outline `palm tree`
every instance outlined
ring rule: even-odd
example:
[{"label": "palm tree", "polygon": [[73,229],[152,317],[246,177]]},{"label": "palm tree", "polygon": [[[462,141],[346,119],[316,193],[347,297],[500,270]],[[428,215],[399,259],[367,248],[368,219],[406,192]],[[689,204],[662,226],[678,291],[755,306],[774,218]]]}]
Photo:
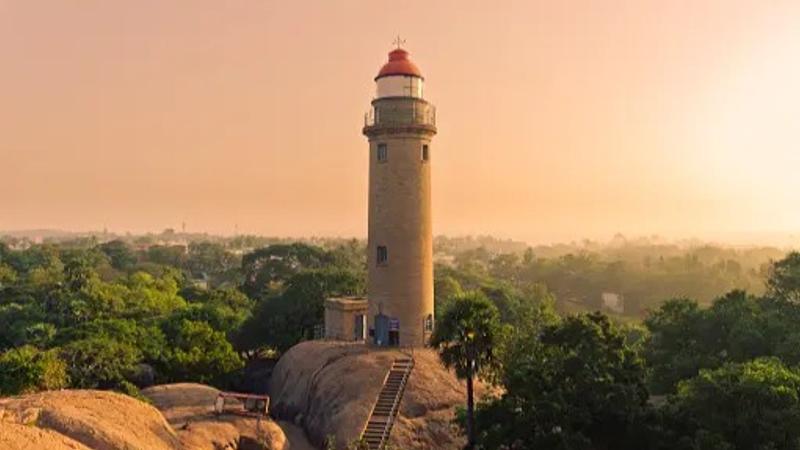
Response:
[{"label": "palm tree", "polygon": [[493,367],[496,363],[495,348],[499,343],[501,332],[499,313],[495,305],[480,292],[469,292],[455,297],[450,306],[439,321],[431,339],[431,345],[437,350],[444,365],[454,370],[460,379],[466,379],[467,389],[467,413],[466,428],[468,440],[467,448],[471,449],[475,447],[474,400],[473,380]]}]

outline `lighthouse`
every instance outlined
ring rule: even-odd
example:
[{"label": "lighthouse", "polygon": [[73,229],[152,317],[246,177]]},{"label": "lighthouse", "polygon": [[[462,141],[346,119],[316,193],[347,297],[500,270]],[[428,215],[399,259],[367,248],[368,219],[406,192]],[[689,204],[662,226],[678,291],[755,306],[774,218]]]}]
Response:
[{"label": "lighthouse", "polygon": [[431,201],[431,162],[434,151],[431,142],[436,133],[435,108],[424,98],[424,79],[420,70],[409,58],[409,52],[401,48],[398,41],[398,47],[390,52],[386,62],[375,77],[376,93],[365,119],[363,131],[369,143],[368,246],[367,315],[368,341],[379,346],[417,347],[427,343],[434,326],[433,263]]}]

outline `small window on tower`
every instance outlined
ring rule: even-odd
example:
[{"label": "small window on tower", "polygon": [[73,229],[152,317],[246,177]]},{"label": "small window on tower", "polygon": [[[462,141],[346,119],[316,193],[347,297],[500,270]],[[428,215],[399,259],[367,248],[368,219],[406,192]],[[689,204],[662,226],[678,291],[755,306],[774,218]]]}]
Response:
[{"label": "small window on tower", "polygon": [[433,316],[430,314],[425,318],[424,323],[424,331],[429,332],[433,331]]},{"label": "small window on tower", "polygon": [[383,143],[379,143],[377,147],[377,160],[380,162],[386,162],[388,159],[388,151],[387,144]]},{"label": "small window on tower", "polygon": [[429,159],[429,146],[426,144],[422,146],[421,157],[421,158],[423,162],[427,162]]},{"label": "small window on tower", "polygon": [[387,247],[385,246],[378,246],[377,249],[377,260],[376,258],[377,265],[386,265],[388,261],[388,254]]}]

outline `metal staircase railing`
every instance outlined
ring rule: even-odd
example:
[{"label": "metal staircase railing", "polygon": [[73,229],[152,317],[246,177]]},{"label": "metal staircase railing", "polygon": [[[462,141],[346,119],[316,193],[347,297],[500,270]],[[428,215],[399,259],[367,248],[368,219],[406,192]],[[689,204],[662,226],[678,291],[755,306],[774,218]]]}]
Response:
[{"label": "metal staircase railing", "polygon": [[396,358],[385,379],[380,393],[361,436],[362,441],[366,443],[370,450],[382,450],[387,442],[397,415],[404,391],[414,364],[414,358]]}]

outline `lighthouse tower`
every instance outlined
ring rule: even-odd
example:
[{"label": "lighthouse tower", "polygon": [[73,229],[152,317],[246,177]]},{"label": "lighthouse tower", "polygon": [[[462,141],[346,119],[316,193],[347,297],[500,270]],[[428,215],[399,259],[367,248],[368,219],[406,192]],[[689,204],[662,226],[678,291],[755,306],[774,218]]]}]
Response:
[{"label": "lighthouse tower", "polygon": [[399,47],[390,52],[388,61],[375,77],[376,95],[366,116],[363,131],[369,142],[368,283],[368,310],[366,319],[369,330],[368,341],[381,346],[424,346],[433,330],[434,299],[433,294],[432,229],[431,206],[431,176],[432,138],[436,134],[434,106],[425,100],[423,93],[424,79],[419,69],[409,58],[409,53]]}]

